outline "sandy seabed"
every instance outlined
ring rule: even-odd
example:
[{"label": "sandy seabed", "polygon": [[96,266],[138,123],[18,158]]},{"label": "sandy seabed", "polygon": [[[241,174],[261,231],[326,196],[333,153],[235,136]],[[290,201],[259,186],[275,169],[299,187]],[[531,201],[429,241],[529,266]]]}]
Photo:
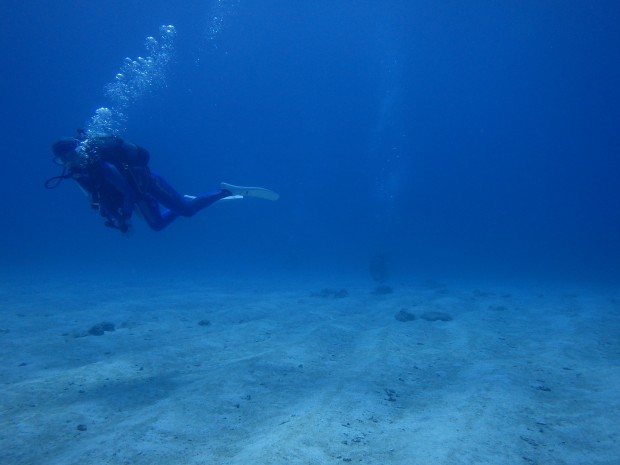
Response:
[{"label": "sandy seabed", "polygon": [[[601,290],[487,286],[409,282],[395,283],[392,294],[373,294],[370,282],[327,283],[317,279],[289,286],[279,282],[155,280],[138,284],[91,283],[78,290],[71,280],[24,282],[5,278],[0,289],[0,346],[3,362],[0,369],[0,464],[104,464],[315,465],[347,463],[383,465],[532,464],[617,465],[620,461],[620,293]],[[115,330],[92,336],[88,330],[100,322],[113,322]],[[451,321],[429,321],[420,317],[430,311],[451,315]],[[394,318],[402,309],[418,317],[406,323]]]}]

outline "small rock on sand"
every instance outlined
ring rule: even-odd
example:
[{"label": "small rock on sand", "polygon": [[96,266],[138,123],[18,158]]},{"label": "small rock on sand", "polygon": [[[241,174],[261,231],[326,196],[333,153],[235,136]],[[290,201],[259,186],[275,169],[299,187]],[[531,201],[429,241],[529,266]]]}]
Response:
[{"label": "small rock on sand", "polygon": [[93,335],[99,336],[104,334],[104,332],[110,332],[115,331],[115,326],[113,323],[109,322],[102,322],[93,326],[88,330],[88,334]]},{"label": "small rock on sand", "polygon": [[416,316],[405,309],[404,308],[399,311],[399,312],[395,314],[395,319],[399,321],[404,322],[412,321],[416,319]]}]

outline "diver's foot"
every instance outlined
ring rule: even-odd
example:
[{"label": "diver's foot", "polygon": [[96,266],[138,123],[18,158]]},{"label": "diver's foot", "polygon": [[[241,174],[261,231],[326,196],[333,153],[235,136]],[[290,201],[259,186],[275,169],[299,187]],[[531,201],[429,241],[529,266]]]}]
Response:
[{"label": "diver's foot", "polygon": [[231,193],[232,196],[251,197],[274,201],[279,199],[279,194],[271,190],[259,187],[254,187],[238,186],[222,182],[220,185],[221,188]]}]

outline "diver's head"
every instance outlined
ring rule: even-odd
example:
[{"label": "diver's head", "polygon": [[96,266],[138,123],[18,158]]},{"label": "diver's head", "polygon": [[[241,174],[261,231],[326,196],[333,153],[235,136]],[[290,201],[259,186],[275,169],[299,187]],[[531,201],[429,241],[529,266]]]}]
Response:
[{"label": "diver's head", "polygon": [[54,155],[54,163],[64,166],[71,167],[77,165],[80,157],[77,151],[80,141],[75,138],[62,138],[54,143],[52,146],[52,150]]}]

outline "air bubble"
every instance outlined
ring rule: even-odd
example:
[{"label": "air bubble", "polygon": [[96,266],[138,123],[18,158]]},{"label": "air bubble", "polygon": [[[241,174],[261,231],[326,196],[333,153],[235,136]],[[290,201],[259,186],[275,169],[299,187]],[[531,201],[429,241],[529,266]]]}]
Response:
[{"label": "air bubble", "polygon": [[145,38],[146,57],[138,57],[134,60],[128,57],[124,59],[120,71],[115,75],[115,79],[105,86],[105,94],[111,101],[111,106],[99,108],[91,119],[87,131],[88,135],[119,134],[125,129],[126,113],[130,106],[145,94],[155,88],[165,84],[165,74],[173,52],[173,39],[176,32],[172,25],[165,25],[160,27],[161,43],[151,36]]}]

